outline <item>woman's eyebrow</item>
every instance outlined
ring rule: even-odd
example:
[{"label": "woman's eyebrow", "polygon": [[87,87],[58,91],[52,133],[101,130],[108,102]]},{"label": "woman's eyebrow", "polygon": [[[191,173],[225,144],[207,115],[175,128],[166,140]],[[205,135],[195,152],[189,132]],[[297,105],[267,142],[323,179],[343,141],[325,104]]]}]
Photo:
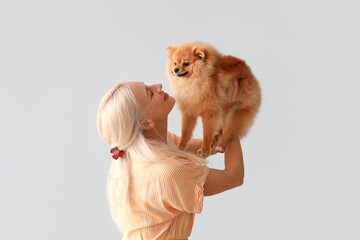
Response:
[{"label": "woman's eyebrow", "polygon": [[145,84],[145,88],[148,100],[150,97],[151,99],[151,95],[149,93],[149,89]]}]

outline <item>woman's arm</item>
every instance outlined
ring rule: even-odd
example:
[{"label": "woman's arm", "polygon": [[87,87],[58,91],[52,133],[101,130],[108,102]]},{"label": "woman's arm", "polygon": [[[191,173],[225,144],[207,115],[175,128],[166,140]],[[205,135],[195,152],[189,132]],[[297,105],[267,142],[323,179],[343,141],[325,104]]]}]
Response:
[{"label": "woman's arm", "polygon": [[244,167],[242,151],[240,141],[236,136],[235,138],[230,141],[226,147],[224,161],[225,159],[225,169],[221,170],[210,168],[210,172],[208,176],[204,185],[204,195],[208,196],[220,193],[230,189],[234,188],[243,184],[244,172]]},{"label": "woman's arm", "polygon": [[[234,188],[243,184],[244,173],[244,169],[243,156],[240,141],[238,137],[234,137],[228,144],[225,151],[225,169],[223,170],[215,169],[211,168],[208,176],[204,185],[204,195],[208,196],[220,193],[230,189]],[[197,154],[197,150],[201,148],[202,139],[191,139],[186,150],[193,153]],[[179,144],[180,138],[174,134],[169,132],[171,138],[175,144]]]}]

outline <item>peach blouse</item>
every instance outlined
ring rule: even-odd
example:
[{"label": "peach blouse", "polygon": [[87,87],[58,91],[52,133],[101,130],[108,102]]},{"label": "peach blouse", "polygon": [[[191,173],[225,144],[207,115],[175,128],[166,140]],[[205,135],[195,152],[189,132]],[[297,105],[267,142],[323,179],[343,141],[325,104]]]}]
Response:
[{"label": "peach blouse", "polygon": [[[198,165],[186,159],[176,157],[153,163],[145,163],[137,162],[132,164],[133,177],[131,181],[130,206],[127,207],[126,218],[131,228],[125,230],[123,234],[123,240],[129,240],[134,239],[138,240],[143,239],[186,239],[190,236],[194,221],[195,213],[201,213],[203,204],[204,193],[203,192],[203,186],[210,170],[206,165]],[[170,134],[170,138],[175,137]]]}]

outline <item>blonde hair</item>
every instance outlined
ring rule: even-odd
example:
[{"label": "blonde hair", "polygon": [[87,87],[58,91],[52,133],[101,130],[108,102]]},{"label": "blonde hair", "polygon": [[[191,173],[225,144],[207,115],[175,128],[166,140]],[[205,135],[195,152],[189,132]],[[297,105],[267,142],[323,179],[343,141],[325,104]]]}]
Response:
[{"label": "blonde hair", "polygon": [[132,161],[143,161],[150,162],[168,160],[179,157],[186,158],[199,165],[208,164],[206,160],[184,151],[179,150],[172,142],[168,141],[168,144],[146,138],[140,126],[140,121],[145,118],[145,112],[142,110],[130,88],[123,82],[117,84],[109,91],[105,94],[100,103],[97,116],[97,125],[98,131],[101,137],[106,143],[112,147],[116,146],[121,150],[126,150],[126,155],[125,159],[113,160],[109,170],[107,182],[107,194],[112,218],[122,233],[128,227],[125,218],[124,220],[130,185]]}]

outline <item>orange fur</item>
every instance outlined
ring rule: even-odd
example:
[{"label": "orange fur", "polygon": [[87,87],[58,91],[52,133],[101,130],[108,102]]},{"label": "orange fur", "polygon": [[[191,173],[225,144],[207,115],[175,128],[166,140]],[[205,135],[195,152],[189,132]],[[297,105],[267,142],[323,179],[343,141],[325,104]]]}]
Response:
[{"label": "orange fur", "polygon": [[[207,157],[211,153],[211,148],[216,146],[216,150],[220,152],[224,151],[229,140],[235,136],[244,137],[253,123],[261,103],[261,89],[258,82],[252,73],[250,69],[243,60],[228,55],[224,56],[214,48],[208,44],[200,42],[194,42],[166,48],[169,60],[166,68],[169,79],[172,92],[182,114],[182,133],[179,145],[179,149],[185,149],[195,127],[197,119],[200,115],[203,123],[203,142],[202,147],[199,151],[203,157]],[[239,80],[240,102],[231,107],[224,117],[224,111],[227,98],[226,92],[229,85],[234,80]]]}]

